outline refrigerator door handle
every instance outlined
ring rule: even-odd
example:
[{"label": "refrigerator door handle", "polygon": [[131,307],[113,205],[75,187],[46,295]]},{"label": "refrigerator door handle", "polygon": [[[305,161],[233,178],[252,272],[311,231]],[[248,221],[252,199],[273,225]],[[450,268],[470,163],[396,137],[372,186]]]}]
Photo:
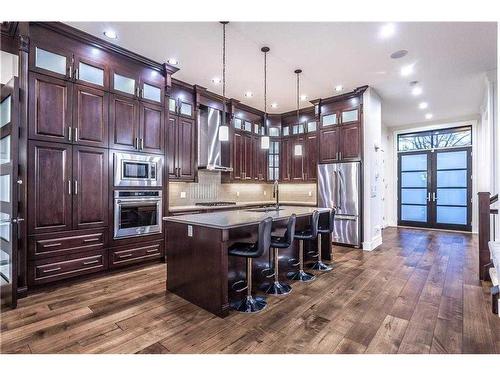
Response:
[{"label": "refrigerator door handle", "polygon": [[338,198],[339,210],[342,206],[342,193],[341,184],[342,178],[341,171],[339,170],[337,175],[338,183],[338,194],[339,196]]}]

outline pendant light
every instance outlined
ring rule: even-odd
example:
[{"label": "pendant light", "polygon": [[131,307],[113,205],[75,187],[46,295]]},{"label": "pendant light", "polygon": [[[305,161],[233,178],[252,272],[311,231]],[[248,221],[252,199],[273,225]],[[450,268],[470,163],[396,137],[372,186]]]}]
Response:
[{"label": "pendant light", "polygon": [[[270,50],[270,48],[266,46],[261,48],[261,50],[264,54],[264,125],[263,129],[267,129],[267,54]],[[268,135],[264,134],[261,138],[261,149],[269,149],[270,147],[270,139]]]},{"label": "pendant light", "polygon": [[[297,84],[296,83],[297,89],[297,97],[296,101],[297,107],[296,111],[297,113],[297,123],[300,127],[300,113],[299,109],[300,95],[300,75],[303,71],[301,69],[297,69],[293,72],[296,74]],[[302,144],[298,144],[294,146],[294,156],[301,156],[303,155]]]},{"label": "pendant light", "polygon": [[226,26],[230,21],[220,21],[222,25],[223,33],[222,64],[222,92],[223,110],[222,114],[221,123],[219,127],[219,131],[218,135],[219,141],[229,141],[229,128],[226,123],[226,107],[225,86],[226,56]]}]

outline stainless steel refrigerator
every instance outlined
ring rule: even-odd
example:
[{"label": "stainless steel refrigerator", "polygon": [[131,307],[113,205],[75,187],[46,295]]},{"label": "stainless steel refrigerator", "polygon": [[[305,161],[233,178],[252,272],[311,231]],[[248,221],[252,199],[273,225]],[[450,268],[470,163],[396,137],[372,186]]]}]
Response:
[{"label": "stainless steel refrigerator", "polygon": [[360,162],[347,162],[343,163],[318,164],[318,207],[336,208],[335,222],[332,242],[360,247],[360,218],[361,166]]}]

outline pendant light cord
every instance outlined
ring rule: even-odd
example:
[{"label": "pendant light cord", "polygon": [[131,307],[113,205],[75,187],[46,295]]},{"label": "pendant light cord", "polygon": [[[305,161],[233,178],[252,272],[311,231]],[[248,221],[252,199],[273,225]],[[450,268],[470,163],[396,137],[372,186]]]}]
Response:
[{"label": "pendant light cord", "polygon": [[298,71],[297,76],[297,124],[299,124],[300,123],[299,118],[300,117],[299,112],[299,101],[300,83],[300,78],[299,74],[300,74]]},{"label": "pendant light cord", "polygon": [[222,23],[223,29],[223,45],[222,58],[223,62],[222,81],[222,87],[223,107],[222,122],[222,126],[225,126],[226,122],[226,108],[225,89],[225,85],[226,63],[226,23]]},{"label": "pendant light cord", "polygon": [[267,127],[267,52],[264,52],[264,127]]}]

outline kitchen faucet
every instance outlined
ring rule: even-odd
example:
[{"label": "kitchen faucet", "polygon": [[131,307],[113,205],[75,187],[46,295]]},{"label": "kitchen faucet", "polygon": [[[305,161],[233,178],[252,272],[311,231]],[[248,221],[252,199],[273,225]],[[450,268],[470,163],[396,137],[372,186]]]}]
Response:
[{"label": "kitchen faucet", "polygon": [[279,184],[278,179],[276,179],[274,180],[273,189],[273,198],[276,198],[276,205],[275,205],[276,210],[279,210]]}]

